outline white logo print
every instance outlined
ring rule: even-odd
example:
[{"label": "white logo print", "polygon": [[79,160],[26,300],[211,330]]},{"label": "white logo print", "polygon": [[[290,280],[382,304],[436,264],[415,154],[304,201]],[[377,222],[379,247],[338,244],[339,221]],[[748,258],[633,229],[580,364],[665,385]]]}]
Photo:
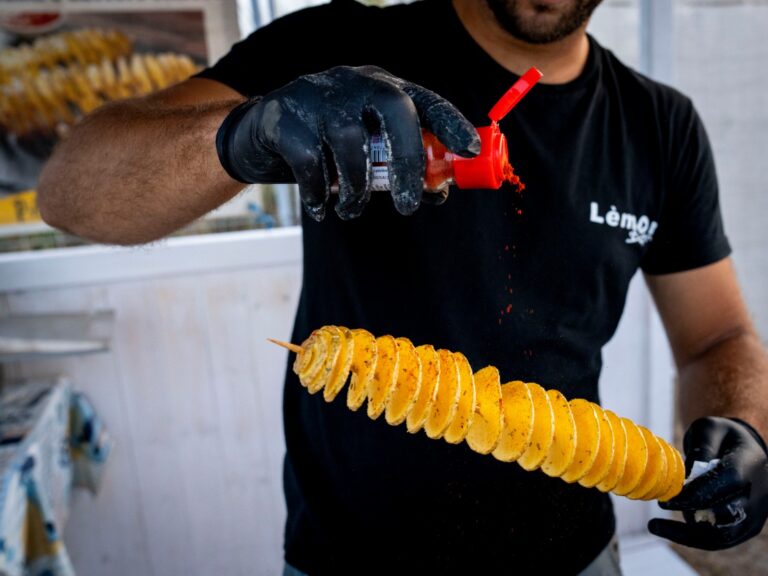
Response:
[{"label": "white logo print", "polygon": [[638,244],[642,246],[651,241],[659,223],[652,221],[645,215],[638,217],[634,214],[624,212],[620,213],[613,204],[610,208],[604,215],[600,215],[600,210],[597,202],[591,202],[590,207],[590,221],[594,223],[611,227],[624,229],[628,230],[628,236],[625,242],[628,244]]}]

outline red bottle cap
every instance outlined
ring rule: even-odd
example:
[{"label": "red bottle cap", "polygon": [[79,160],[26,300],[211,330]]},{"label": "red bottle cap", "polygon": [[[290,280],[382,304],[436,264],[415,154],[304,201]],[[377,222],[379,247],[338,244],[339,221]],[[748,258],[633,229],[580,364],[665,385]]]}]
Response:
[{"label": "red bottle cap", "polygon": [[537,68],[531,68],[523,75],[515,83],[499,100],[493,107],[489,113],[491,125],[477,128],[481,143],[481,152],[473,158],[465,158],[453,155],[454,181],[459,188],[473,188],[496,189],[500,188],[502,184],[512,173],[508,158],[507,140],[498,127],[498,122],[506,116],[511,110],[530,90],[543,75]]}]

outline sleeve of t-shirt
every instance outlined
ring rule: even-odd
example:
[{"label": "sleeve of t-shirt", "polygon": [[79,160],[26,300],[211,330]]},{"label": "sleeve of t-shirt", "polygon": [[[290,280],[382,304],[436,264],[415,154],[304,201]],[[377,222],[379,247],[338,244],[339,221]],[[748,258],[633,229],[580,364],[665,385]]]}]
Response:
[{"label": "sleeve of t-shirt", "polygon": [[348,11],[355,9],[348,0],[336,0],[328,4],[304,9],[285,15],[258,29],[241,41],[233,45],[230,51],[213,65],[199,72],[195,77],[215,80],[232,88],[247,97],[263,95],[290,82],[300,75],[322,71],[339,64],[333,52],[333,39]]},{"label": "sleeve of t-shirt", "polygon": [[673,130],[670,136],[668,152],[669,164],[668,188],[660,216],[658,229],[641,263],[642,270],[649,274],[663,274],[684,271],[714,263],[728,256],[731,249],[724,230],[719,201],[718,185],[713,155],[704,125],[690,100],[679,95],[677,104],[666,119]]}]

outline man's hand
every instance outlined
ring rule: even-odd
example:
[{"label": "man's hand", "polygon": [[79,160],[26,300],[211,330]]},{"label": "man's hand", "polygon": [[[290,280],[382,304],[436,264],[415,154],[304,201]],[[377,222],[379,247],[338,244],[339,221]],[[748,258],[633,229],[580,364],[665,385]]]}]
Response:
[{"label": "man's hand", "polygon": [[370,162],[368,154],[372,132],[381,134],[389,154],[389,177],[391,193],[396,209],[403,214],[413,214],[422,199],[425,159],[420,130],[421,126],[434,133],[447,148],[460,155],[469,157],[479,152],[480,144],[476,130],[454,106],[436,94],[373,66],[358,67],[336,67],[324,72],[301,77],[261,98],[248,101],[235,108],[224,121],[217,135],[217,149],[222,165],[233,178],[246,183],[297,182],[305,209],[316,220],[322,220],[332,184],[338,178],[339,198],[335,210],[342,219],[358,217],[369,199]]},{"label": "man's hand", "polygon": [[652,519],[647,526],[650,532],[683,545],[709,550],[730,548],[758,534],[768,518],[768,452],[764,441],[752,427],[738,419],[715,417],[704,417],[693,422],[685,434],[686,474],[690,474],[694,461],[707,462],[719,458],[719,462],[713,469],[690,481],[676,497],[660,505],[663,509],[683,511],[685,522],[662,519]]}]

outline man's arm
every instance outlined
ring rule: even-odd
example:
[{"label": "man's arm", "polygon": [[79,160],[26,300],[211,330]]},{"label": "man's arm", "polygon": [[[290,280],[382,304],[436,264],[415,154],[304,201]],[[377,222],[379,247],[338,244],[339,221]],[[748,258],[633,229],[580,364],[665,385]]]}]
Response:
[{"label": "man's arm", "polygon": [[646,275],[646,280],[658,308],[668,335],[679,373],[681,416],[686,427],[695,419],[702,416],[729,416],[741,418],[757,429],[764,438],[768,438],[768,357],[750,319],[737,282],[731,259],[727,258],[715,264],[684,272],[656,276]]},{"label": "man's arm", "polygon": [[54,226],[96,241],[119,244],[138,244],[158,239],[201,216],[237,194],[244,185],[230,178],[221,166],[214,143],[217,130],[228,112],[244,98],[240,94],[221,83],[205,79],[193,78],[156,94],[106,105],[87,117],[57,148],[41,174],[39,184],[39,207],[44,220]]},{"label": "man's arm", "polygon": [[730,258],[692,271],[659,276],[648,276],[647,280],[667,330],[679,371],[681,412],[687,428],[683,442],[687,474],[691,472],[696,461],[710,464],[711,469],[687,483],[675,498],[660,504],[662,508],[681,511],[685,522],[660,518],[651,519],[648,526],[650,532],[683,545],[710,550],[729,548],[743,542],[759,533],[768,518],[768,448],[765,443],[768,415],[768,358],[749,318],[738,287]]}]

